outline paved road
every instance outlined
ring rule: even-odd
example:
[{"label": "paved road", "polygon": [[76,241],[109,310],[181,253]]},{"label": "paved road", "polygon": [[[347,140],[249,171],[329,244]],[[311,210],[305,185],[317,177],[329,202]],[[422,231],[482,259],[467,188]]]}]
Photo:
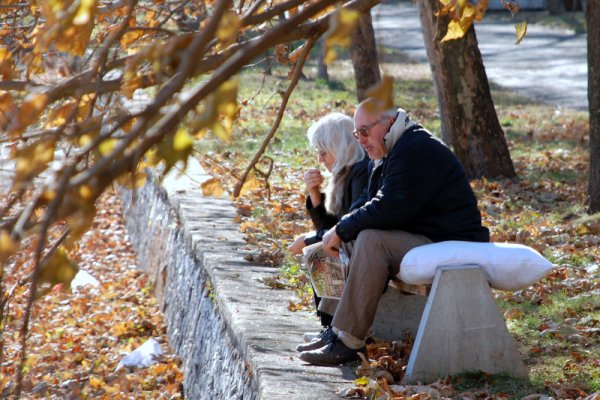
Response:
[{"label": "paved road", "polygon": [[[513,89],[534,99],[559,106],[587,110],[587,40],[585,34],[577,34],[571,31],[547,28],[533,25],[528,26],[528,34],[520,45],[515,45],[515,33],[514,22],[488,21],[484,21],[476,24],[476,32],[487,73],[489,79],[505,87]],[[427,62],[426,54],[416,5],[412,3],[398,3],[394,4],[381,4],[373,9],[373,23],[378,42],[386,46],[401,50],[417,61]]]}]

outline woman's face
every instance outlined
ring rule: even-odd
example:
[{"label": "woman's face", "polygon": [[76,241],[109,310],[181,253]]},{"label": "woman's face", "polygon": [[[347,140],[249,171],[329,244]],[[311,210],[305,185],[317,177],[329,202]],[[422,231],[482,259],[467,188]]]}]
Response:
[{"label": "woman's face", "polygon": [[326,169],[330,172],[332,172],[332,168],[335,161],[335,157],[330,153],[326,151],[320,150],[318,152],[318,161],[324,165]]}]

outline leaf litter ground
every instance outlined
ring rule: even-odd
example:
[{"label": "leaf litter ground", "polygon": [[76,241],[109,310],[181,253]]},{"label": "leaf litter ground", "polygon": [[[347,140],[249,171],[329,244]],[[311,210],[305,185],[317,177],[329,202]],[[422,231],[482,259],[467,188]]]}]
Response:
[{"label": "leaf litter ground", "polygon": [[[92,227],[79,242],[77,250],[71,255],[81,268],[100,281],[100,286],[83,286],[72,292],[58,285],[34,303],[30,327],[24,376],[23,398],[82,399],[88,398],[133,399],[182,399],[182,375],[179,360],[170,348],[162,315],[154,297],[147,277],[136,265],[135,256],[122,219],[120,199],[110,190],[97,201],[98,211]],[[19,288],[10,311],[11,315],[3,332],[3,362],[1,366],[0,386],[3,399],[14,389],[15,372],[19,355],[19,332],[27,292]],[[163,353],[157,363],[147,368],[115,370],[123,355],[136,349],[150,338],[157,340]],[[24,279],[31,270],[31,254],[25,251],[12,265],[23,264],[17,273],[5,278],[4,285],[10,286],[20,279]]]}]

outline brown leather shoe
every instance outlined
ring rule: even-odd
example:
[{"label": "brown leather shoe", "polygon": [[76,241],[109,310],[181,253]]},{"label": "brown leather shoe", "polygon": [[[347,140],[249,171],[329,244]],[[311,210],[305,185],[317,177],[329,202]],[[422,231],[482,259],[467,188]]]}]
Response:
[{"label": "brown leather shoe", "polygon": [[297,351],[301,352],[313,350],[318,349],[326,345],[331,339],[336,337],[336,336],[331,327],[325,328],[318,334],[316,338],[309,342],[304,344],[298,345],[296,348]]}]

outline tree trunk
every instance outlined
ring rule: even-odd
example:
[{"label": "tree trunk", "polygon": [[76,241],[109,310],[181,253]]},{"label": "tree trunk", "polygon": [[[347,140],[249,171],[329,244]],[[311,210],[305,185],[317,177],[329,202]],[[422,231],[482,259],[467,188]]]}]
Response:
[{"label": "tree trunk", "polygon": [[557,15],[561,15],[565,13],[565,6],[563,0],[548,0],[547,3],[549,14],[554,16]]},{"label": "tree trunk", "polygon": [[588,63],[588,87],[589,119],[590,129],[589,133],[590,141],[589,147],[590,155],[589,177],[588,192],[588,203],[590,213],[600,212],[600,1],[590,1],[587,3],[586,16],[588,31],[587,37]]},{"label": "tree trunk", "polygon": [[357,97],[359,102],[365,99],[364,93],[367,89],[381,80],[376,43],[370,11],[362,15],[356,28],[352,35],[352,43],[350,47],[350,54],[354,70]]},{"label": "tree trunk", "polygon": [[325,52],[324,51],[324,38],[322,37],[317,41],[318,59],[317,74],[317,78],[322,79],[326,81],[329,81],[328,71],[327,66],[324,61]]},{"label": "tree trunk", "polygon": [[441,135],[442,139],[448,146],[452,146],[452,134],[447,114],[443,112],[445,110],[442,80],[442,70],[440,66],[438,42],[435,41],[434,15],[428,0],[418,0],[419,13],[422,29],[425,46],[432,74],[435,92],[436,91],[441,128]]},{"label": "tree trunk", "polygon": [[[449,127],[453,137],[453,150],[462,163],[468,176],[472,178],[495,178],[504,177],[511,178],[516,175],[505,138],[495,110],[474,28],[473,25],[462,39],[438,43],[441,69],[444,103],[445,109],[443,113],[448,119]],[[444,37],[449,20],[449,16],[441,16],[436,21],[436,41]],[[437,11],[439,0],[429,0],[433,11]]]}]

